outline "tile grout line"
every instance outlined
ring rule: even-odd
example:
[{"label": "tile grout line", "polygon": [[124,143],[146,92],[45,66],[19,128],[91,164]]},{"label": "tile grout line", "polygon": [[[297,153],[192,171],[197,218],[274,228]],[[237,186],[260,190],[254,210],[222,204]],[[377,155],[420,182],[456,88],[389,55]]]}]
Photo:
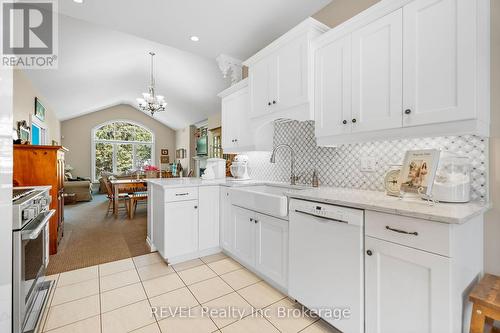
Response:
[{"label": "tile grout line", "polygon": [[101,333],[103,332],[103,323],[102,314],[101,295],[101,289],[100,268],[99,264],[97,268],[98,270],[98,285],[99,297],[98,295],[99,301],[99,315],[100,329]]},{"label": "tile grout line", "polygon": [[[176,271],[176,273],[179,277],[185,286],[186,288],[191,294],[198,303],[198,304],[202,310],[203,306],[196,296],[195,296],[193,292],[178,273]],[[216,328],[216,330],[211,333],[219,331],[219,329],[218,325],[214,322],[213,318],[210,315],[208,316]],[[201,258],[199,258],[202,263],[203,263],[202,265],[193,267],[194,268],[199,267],[203,265],[206,265]],[[176,269],[174,268],[173,268],[174,270]],[[202,280],[205,281],[207,281],[206,280]],[[208,280],[210,279],[206,279]],[[193,284],[195,284],[194,282]]]},{"label": "tile grout line", "polygon": [[[154,319],[159,332],[162,332],[158,319],[154,313],[153,315],[152,309],[152,305],[148,294],[147,293],[142,280],[140,277],[138,270],[138,268],[134,260],[132,259],[133,264],[135,268],[136,272],[139,277],[139,280],[142,287],[148,303],[150,308],[151,314]],[[144,326],[142,326],[145,327],[151,325],[149,324]],[[141,329],[142,327],[141,327],[136,329],[135,330]],[[141,266],[144,267],[149,265],[144,265],[146,266]]]}]

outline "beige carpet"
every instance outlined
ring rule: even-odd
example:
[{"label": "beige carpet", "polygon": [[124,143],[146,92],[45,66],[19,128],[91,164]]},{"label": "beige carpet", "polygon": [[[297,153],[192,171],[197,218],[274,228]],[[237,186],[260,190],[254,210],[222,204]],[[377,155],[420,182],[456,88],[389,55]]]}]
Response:
[{"label": "beige carpet", "polygon": [[132,257],[145,254],[150,252],[146,242],[147,226],[147,206],[139,204],[133,221],[127,218],[125,210],[121,211],[116,219],[111,213],[106,216],[108,202],[104,195],[95,195],[93,201],[65,206],[65,219],[64,236],[60,244],[58,253],[50,257],[47,275],[49,275]]}]

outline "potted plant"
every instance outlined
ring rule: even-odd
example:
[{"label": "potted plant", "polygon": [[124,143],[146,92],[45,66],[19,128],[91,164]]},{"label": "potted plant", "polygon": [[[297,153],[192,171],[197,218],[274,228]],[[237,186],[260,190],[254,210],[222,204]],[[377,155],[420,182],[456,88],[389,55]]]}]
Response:
[{"label": "potted plant", "polygon": [[146,178],[157,178],[158,176],[158,174],[159,168],[155,166],[149,165],[148,165],[144,167],[144,171]]}]

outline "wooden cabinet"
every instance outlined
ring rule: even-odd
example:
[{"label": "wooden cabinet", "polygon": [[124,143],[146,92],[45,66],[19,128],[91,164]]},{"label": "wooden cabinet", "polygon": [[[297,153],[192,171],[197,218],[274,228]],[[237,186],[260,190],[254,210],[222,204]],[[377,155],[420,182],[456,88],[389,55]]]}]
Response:
[{"label": "wooden cabinet", "polygon": [[57,254],[58,245],[64,233],[64,202],[63,198],[64,184],[64,153],[66,149],[60,146],[14,145],[13,182],[14,186],[39,186],[48,185],[52,186],[50,193],[52,201],[49,208],[57,210],[49,224],[49,242],[50,254]]},{"label": "wooden cabinet", "polygon": [[314,102],[317,140],[318,145],[333,145],[363,141],[466,134],[489,135],[489,42],[489,6],[487,0],[436,0],[396,1],[387,6],[379,3],[314,40],[315,64]]},{"label": "wooden cabinet", "polygon": [[256,259],[255,266],[256,270],[260,272],[282,286],[287,286],[288,274],[288,222],[269,216],[257,213],[255,227],[256,225]]},{"label": "wooden cabinet", "polygon": [[233,252],[234,242],[234,225],[231,221],[231,206],[230,190],[226,187],[221,186],[220,191],[220,244],[223,249],[229,252]]},{"label": "wooden cabinet", "polygon": [[366,333],[400,333],[404,327],[404,332],[411,333],[440,333],[451,332],[450,323],[450,259],[442,256],[366,236],[365,246],[369,254],[365,256],[366,328]]},{"label": "wooden cabinet", "polygon": [[199,251],[203,251],[205,250],[219,247],[219,186],[204,186],[199,188],[199,216],[198,221],[199,245]]},{"label": "wooden cabinet", "polygon": [[187,200],[189,201],[167,202],[165,205],[165,221],[166,225],[165,230],[165,251],[164,256],[167,258],[173,258],[180,257],[194,253],[198,251],[198,200]]},{"label": "wooden cabinet", "polygon": [[270,280],[270,281],[286,290],[288,278],[288,221],[261,214],[256,212],[233,205],[231,209],[231,222],[234,233],[234,245],[232,250],[226,250],[237,258],[241,262]]},{"label": "wooden cabinet", "polygon": [[312,54],[310,46],[311,40],[328,30],[326,26],[310,17],[282,36],[252,57],[243,63],[249,67],[249,81],[250,105],[249,118],[259,122],[256,118],[263,121],[269,121],[279,118],[286,118],[300,120],[313,120],[311,105],[312,96]]},{"label": "wooden cabinet", "polygon": [[222,121],[222,147],[225,153],[238,152],[248,148],[252,145],[250,134],[250,128],[248,120],[249,101],[249,97],[247,80],[243,80],[236,85],[218,95],[223,98],[221,104],[222,109],[221,113]]},{"label": "wooden cabinet", "polygon": [[476,117],[475,99],[476,79],[475,74],[477,42],[476,38],[477,12],[478,0],[422,0],[412,2],[404,7],[403,25],[404,37],[403,61],[404,65],[404,109],[412,112],[404,115],[404,126],[410,126],[472,119]]}]

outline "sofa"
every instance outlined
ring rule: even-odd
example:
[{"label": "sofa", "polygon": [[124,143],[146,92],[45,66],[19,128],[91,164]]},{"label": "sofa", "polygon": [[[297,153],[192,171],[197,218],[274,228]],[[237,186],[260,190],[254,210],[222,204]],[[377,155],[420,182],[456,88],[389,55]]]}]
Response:
[{"label": "sofa", "polygon": [[78,177],[79,178],[73,179],[70,173],[65,173],[64,190],[64,194],[75,194],[75,202],[87,201],[91,201],[93,199],[92,192],[92,184],[90,179],[86,179]]}]

